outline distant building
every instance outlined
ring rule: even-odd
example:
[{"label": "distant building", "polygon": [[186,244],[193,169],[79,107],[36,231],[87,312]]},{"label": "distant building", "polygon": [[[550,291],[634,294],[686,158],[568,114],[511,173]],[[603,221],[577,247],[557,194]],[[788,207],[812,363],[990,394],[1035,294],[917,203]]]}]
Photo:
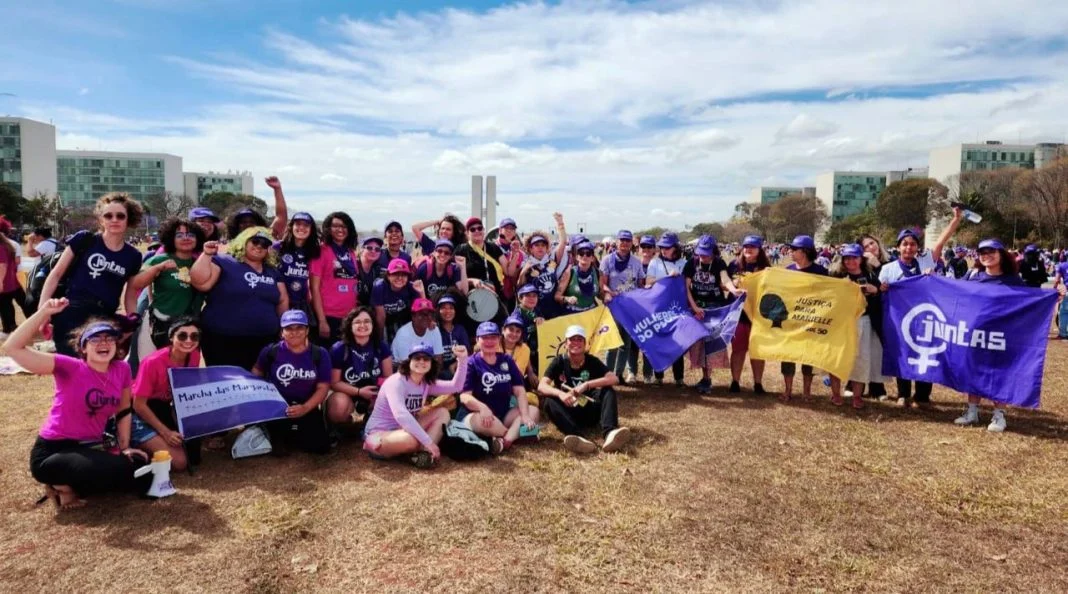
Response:
[{"label": "distant building", "polygon": [[887,185],[900,181],[904,181],[910,179],[924,179],[929,177],[929,167],[921,167],[919,168],[909,168],[905,170],[897,171],[891,171],[887,172]]},{"label": "distant building", "polygon": [[931,150],[929,158],[929,177],[942,183],[950,189],[950,195],[955,196],[959,190],[959,177],[962,173],[974,171],[988,171],[1006,168],[1019,168],[1032,169],[1036,167],[1036,151],[1041,145],[1040,160],[1053,154],[1060,145],[1054,144],[1035,145],[1031,144],[1004,144],[999,141],[988,141],[981,144],[960,143]]},{"label": "distant building", "polygon": [[816,187],[780,187],[760,186],[752,189],[750,196],[749,202],[757,204],[772,204],[782,199],[783,197],[793,195],[800,195],[808,197],[812,197],[816,196]]},{"label": "distant building", "polygon": [[125,192],[140,200],[166,192],[177,194],[184,193],[181,157],[162,153],[132,153],[101,151],[77,151],[59,150],[54,164],[58,172],[58,192],[65,206],[79,208],[93,205],[101,195],[110,192]]},{"label": "distant building", "polygon": [[816,185],[816,195],[826,206],[832,223],[849,216],[861,213],[870,206],[874,206],[878,197],[887,186],[888,172],[884,171],[832,171],[817,176]]},{"label": "distant building", "polygon": [[41,193],[51,196],[57,193],[56,150],[56,130],[52,125],[24,118],[5,118],[0,118],[0,182],[14,189],[26,198]]},{"label": "distant building", "polygon": [[199,203],[208,194],[215,192],[230,192],[236,194],[253,195],[253,179],[251,173],[247,172],[229,173],[210,172],[204,173],[184,172],[184,191],[185,195],[195,199]]}]

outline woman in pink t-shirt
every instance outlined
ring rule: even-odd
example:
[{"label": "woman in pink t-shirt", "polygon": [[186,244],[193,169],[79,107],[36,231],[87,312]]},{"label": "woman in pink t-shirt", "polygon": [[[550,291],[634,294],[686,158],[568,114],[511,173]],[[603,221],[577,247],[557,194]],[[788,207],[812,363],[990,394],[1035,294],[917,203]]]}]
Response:
[{"label": "woman in pink t-shirt", "polygon": [[[172,470],[180,471],[187,468],[188,462],[183,436],[177,431],[177,424],[172,405],[173,401],[168,372],[170,368],[199,367],[201,356],[199,345],[201,330],[200,323],[187,315],[172,321],[168,329],[169,345],[159,349],[142,360],[132,387],[133,404],[132,427],[132,442],[148,452],[168,451],[172,459]],[[197,464],[199,457],[199,440],[188,444],[197,450],[190,455]]]},{"label": "woman in pink t-shirt", "polygon": [[[67,299],[50,299],[7,339],[5,350],[14,361],[30,372],[39,375],[53,375],[55,379],[55,397],[49,414],[42,425],[30,455],[30,468],[33,478],[46,485],[46,498],[50,498],[61,508],[77,507],[86,503],[82,497],[112,491],[146,492],[151,480],[151,474],[135,480],[133,472],[149,459],[143,451],[130,447],[131,431],[131,375],[129,365],[119,358],[117,342],[121,334],[119,328],[110,321],[91,319],[71,333],[73,349],[78,358],[41,352],[29,347],[36,330],[70,305]],[[105,425],[114,414],[117,418],[117,453],[104,444]]]},{"label": "woman in pink t-shirt", "polygon": [[342,319],[358,305],[358,263],[356,251],[357,234],[354,222],[348,214],[341,212],[333,212],[324,219],[322,231],[323,243],[319,257],[312,260],[309,266],[311,298],[315,314],[318,319],[318,330],[320,342],[328,346],[339,340]]}]

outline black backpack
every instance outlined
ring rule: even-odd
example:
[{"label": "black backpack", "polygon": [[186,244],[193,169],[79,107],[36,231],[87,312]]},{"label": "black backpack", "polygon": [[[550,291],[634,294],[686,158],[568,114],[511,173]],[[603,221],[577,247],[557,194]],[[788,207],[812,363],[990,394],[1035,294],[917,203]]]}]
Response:
[{"label": "black backpack", "polygon": [[[28,284],[23,309],[27,317],[37,311],[42,290],[48,276],[58,263],[65,251],[64,243],[51,238],[48,239],[56,243],[56,249],[54,253],[41,259],[31,270],[28,277]],[[52,297],[57,299],[66,296],[67,282],[78,264],[80,259],[96,237],[96,234],[86,234],[81,241],[69,244],[74,254],[74,258],[63,277],[59,279]]]},{"label": "black backpack", "polygon": [[485,439],[475,433],[460,421],[453,420],[443,426],[443,435],[438,445],[442,454],[455,461],[468,461],[481,459],[490,455],[490,449]]}]

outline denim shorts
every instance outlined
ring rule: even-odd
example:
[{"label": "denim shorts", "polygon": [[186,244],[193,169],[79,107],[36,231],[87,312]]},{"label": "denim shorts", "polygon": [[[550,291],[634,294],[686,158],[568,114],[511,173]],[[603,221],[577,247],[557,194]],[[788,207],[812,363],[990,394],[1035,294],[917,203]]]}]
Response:
[{"label": "denim shorts", "polygon": [[151,426],[146,423],[136,414],[131,414],[131,444],[142,444],[159,435]]}]

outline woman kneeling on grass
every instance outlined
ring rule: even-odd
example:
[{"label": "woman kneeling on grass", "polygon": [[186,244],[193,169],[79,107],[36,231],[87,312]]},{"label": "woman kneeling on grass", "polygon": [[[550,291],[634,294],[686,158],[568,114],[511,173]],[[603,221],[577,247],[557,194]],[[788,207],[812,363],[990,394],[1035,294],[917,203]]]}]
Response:
[{"label": "woman kneeling on grass", "polygon": [[470,360],[463,392],[460,396],[461,405],[456,417],[477,434],[491,438],[491,453],[497,455],[517,440],[523,427],[530,431],[535,429],[539,416],[537,409],[530,407],[527,398],[523,373],[510,356],[498,351],[501,337],[499,328],[492,322],[483,322],[478,327],[476,333],[479,350]]},{"label": "woman kneeling on grass", "polygon": [[[129,365],[118,357],[119,329],[112,322],[92,319],[72,331],[72,348],[78,357],[40,352],[29,346],[36,330],[69,306],[67,299],[50,299],[8,338],[3,349],[17,364],[36,375],[54,375],[55,397],[48,416],[42,425],[30,455],[30,471],[36,480],[46,485],[46,497],[51,499],[62,509],[85,505],[82,497],[109,492],[145,492],[151,481],[151,474],[135,480],[133,472],[149,459],[143,451],[130,447],[131,421],[128,414],[131,404],[131,375]],[[117,430],[118,454],[104,445],[105,424],[118,412]]]},{"label": "woman kneeling on grass", "polygon": [[289,405],[286,411],[287,418],[268,422],[265,426],[271,435],[273,454],[283,455],[291,442],[304,452],[320,454],[329,453],[330,442],[323,413],[319,406],[325,401],[330,386],[331,372],[331,360],[326,350],[309,342],[309,319],[303,310],[288,310],[281,315],[282,340],[263,348],[251,373],[262,377],[275,386],[281,396]]},{"label": "woman kneeling on grass", "polygon": [[428,396],[458,393],[461,389],[467,374],[467,349],[461,345],[452,347],[458,364],[456,376],[449,382],[437,380],[438,364],[433,358],[433,347],[426,343],[414,343],[409,350],[409,358],[400,364],[399,371],[388,378],[382,385],[365,429],[363,448],[375,459],[386,459],[408,455],[416,468],[430,468],[441,456],[437,445],[450,418],[450,412],[442,407],[426,407]]},{"label": "woman kneeling on grass", "polygon": [[[172,461],[172,470],[180,471],[187,467],[188,462],[182,436],[177,430],[176,418],[172,407],[173,399],[168,373],[170,368],[196,368],[200,366],[201,354],[199,348],[200,324],[189,316],[173,320],[168,331],[170,344],[156,351],[142,360],[133,387],[132,442],[148,452],[169,451]],[[199,459],[199,441],[195,440],[189,445],[196,450],[191,455],[195,464]]]}]

